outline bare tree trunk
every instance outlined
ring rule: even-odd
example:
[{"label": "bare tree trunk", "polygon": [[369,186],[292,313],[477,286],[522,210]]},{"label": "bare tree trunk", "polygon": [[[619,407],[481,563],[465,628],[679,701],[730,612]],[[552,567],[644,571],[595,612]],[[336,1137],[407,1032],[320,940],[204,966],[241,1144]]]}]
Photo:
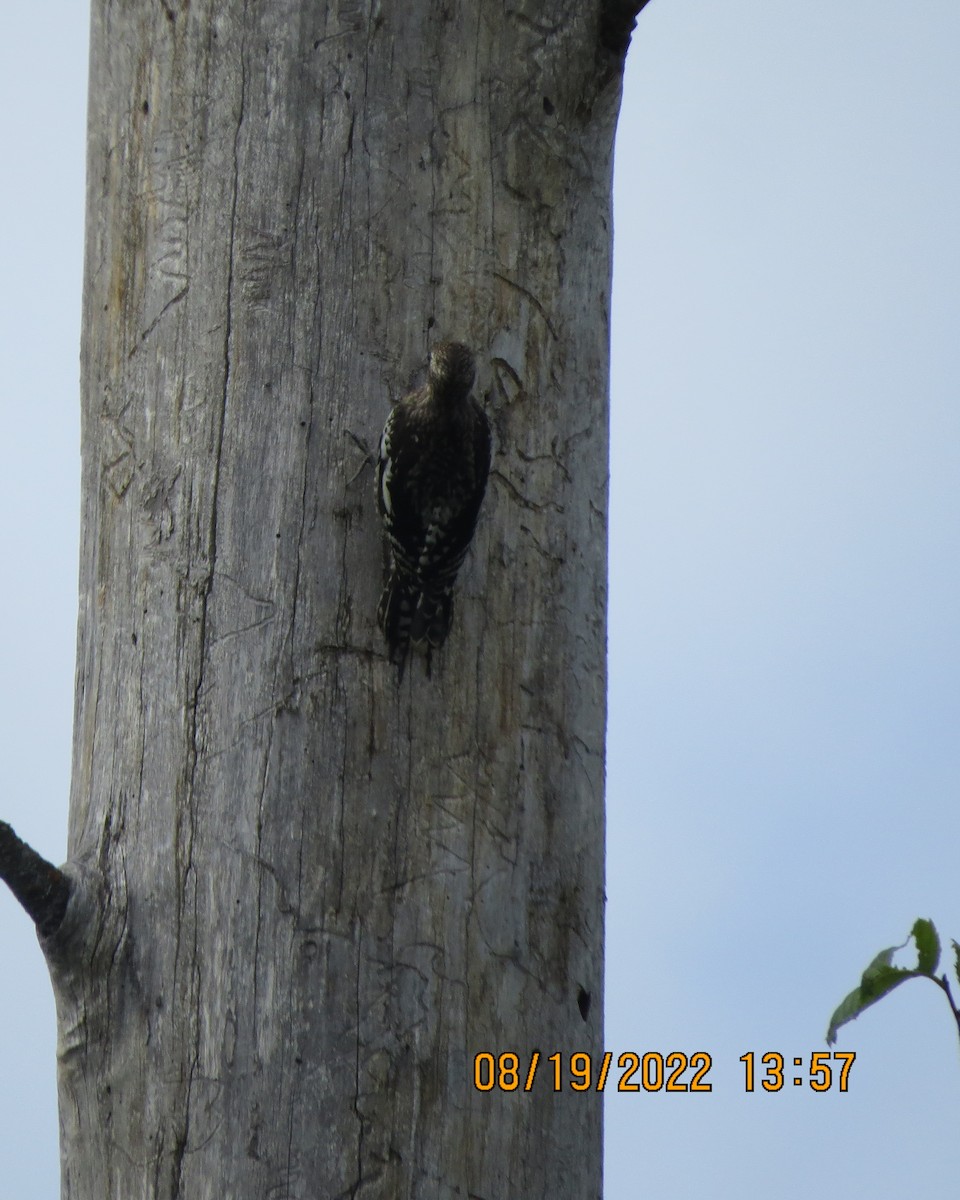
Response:
[{"label": "bare tree trunk", "polygon": [[[58,1006],[64,1197],[222,1198],[453,1197],[579,1200],[600,1194],[602,986],[607,406],[611,154],[623,56],[639,0],[517,0],[517,4],[289,0],[93,0],[83,367],[83,472],[80,633],[69,864],[27,891],[41,911]],[[421,378],[431,340],[453,336],[473,346],[496,441],[493,473],[474,548],[460,579],[453,632],[428,676],[414,661],[400,684],[374,621],[383,561],[371,479],[351,433],[373,445],[392,402]],[[568,1060],[578,1050],[594,1056],[593,1088],[572,1092]],[[474,1087],[475,1055],[494,1055],[493,1090]],[[17,839],[0,844],[29,873]],[[507,1070],[506,1051],[518,1054],[519,1089]],[[554,1092],[555,1051],[562,1055],[562,1091]]]}]

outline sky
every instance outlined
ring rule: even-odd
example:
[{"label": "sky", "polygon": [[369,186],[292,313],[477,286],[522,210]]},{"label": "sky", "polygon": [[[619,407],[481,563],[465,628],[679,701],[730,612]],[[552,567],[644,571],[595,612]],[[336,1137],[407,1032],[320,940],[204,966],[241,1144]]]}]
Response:
[{"label": "sky", "polygon": [[[791,2],[775,0],[651,0],[641,15],[628,60],[617,148],[612,368],[606,1045],[612,1052],[709,1053],[711,1093],[606,1092],[606,1200],[866,1195],[953,1194],[960,1171],[960,1049],[946,1001],[929,982],[911,982],[841,1031],[837,1049],[857,1052],[846,1094],[792,1086],[792,1059],[823,1050],[828,1017],[878,950],[904,940],[916,916],[932,917],[945,937],[960,937],[960,636],[960,140],[960,7],[954,0]],[[79,477],[78,356],[81,281],[87,12],[76,0],[54,0],[9,11],[0,50],[0,139],[8,172],[0,200],[2,407],[0,561],[15,564],[0,595],[0,815],[52,861],[64,858],[75,657]],[[31,927],[10,897],[0,893],[0,1177],[5,1195],[44,1200],[58,1190],[54,1001]],[[742,1054],[784,1053],[790,1082],[780,1093],[745,1092]]]}]

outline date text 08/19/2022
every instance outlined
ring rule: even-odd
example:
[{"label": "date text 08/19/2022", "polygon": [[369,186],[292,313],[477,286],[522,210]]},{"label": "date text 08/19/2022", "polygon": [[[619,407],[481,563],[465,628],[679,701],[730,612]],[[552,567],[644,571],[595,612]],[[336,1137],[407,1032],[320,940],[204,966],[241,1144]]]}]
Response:
[{"label": "date text 08/19/2022", "polygon": [[[480,1092],[530,1092],[539,1076],[554,1091],[603,1092],[609,1084],[620,1092],[713,1092],[708,1077],[714,1059],[708,1052],[622,1052],[613,1067],[613,1053],[607,1050],[595,1064],[592,1054],[580,1050],[567,1056],[558,1052],[546,1056],[536,1049],[522,1063],[519,1055],[510,1051],[500,1053],[480,1052],[474,1056],[474,1087]],[[805,1056],[788,1056],[771,1051],[758,1056],[750,1050],[738,1059],[744,1066],[744,1091],[753,1092],[758,1082],[763,1092],[780,1092],[788,1081],[795,1087],[809,1087],[813,1092],[847,1091],[850,1071],[856,1056],[855,1052],[813,1052]]]}]

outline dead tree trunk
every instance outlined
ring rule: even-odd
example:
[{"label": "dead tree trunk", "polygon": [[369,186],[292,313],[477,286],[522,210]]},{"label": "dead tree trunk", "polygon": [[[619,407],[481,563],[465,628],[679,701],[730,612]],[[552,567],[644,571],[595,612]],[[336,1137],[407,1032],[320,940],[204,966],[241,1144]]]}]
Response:
[{"label": "dead tree trunk", "polygon": [[[603,875],[602,869],[610,172],[623,54],[640,0],[520,0],[515,4],[278,0],[93,0],[83,365],[81,609],[69,864],[56,873],[0,825],[0,868],[41,928],[58,1002],[63,1195],[73,1200],[113,1197],[583,1199],[600,1194]],[[460,577],[453,634],[427,673],[414,661],[400,684],[374,621],[383,560],[371,479],[352,434],[373,446],[391,403],[421,378],[432,339],[463,339],[478,353],[479,389],[496,434],[493,474],[472,555]],[[592,1089],[571,1090],[570,1054],[593,1055]],[[493,1055],[492,1090],[475,1088],[476,1055]]]}]

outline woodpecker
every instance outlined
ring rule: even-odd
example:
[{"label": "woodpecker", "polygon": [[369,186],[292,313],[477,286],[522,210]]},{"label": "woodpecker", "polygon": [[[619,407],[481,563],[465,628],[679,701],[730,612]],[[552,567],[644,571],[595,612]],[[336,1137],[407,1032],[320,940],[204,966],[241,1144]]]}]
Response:
[{"label": "woodpecker", "polygon": [[434,346],[430,355],[427,383],[396,404],[386,422],[378,449],[377,500],[389,548],[389,576],[380,599],[377,617],[389,648],[391,660],[399,665],[401,678],[410,645],[426,646],[428,675],[431,651],[444,643],[450,628],[454,582],[473,536],[488,477],[491,452],[490,426],[482,409],[471,393],[476,371],[473,353],[462,343],[446,342]]}]

